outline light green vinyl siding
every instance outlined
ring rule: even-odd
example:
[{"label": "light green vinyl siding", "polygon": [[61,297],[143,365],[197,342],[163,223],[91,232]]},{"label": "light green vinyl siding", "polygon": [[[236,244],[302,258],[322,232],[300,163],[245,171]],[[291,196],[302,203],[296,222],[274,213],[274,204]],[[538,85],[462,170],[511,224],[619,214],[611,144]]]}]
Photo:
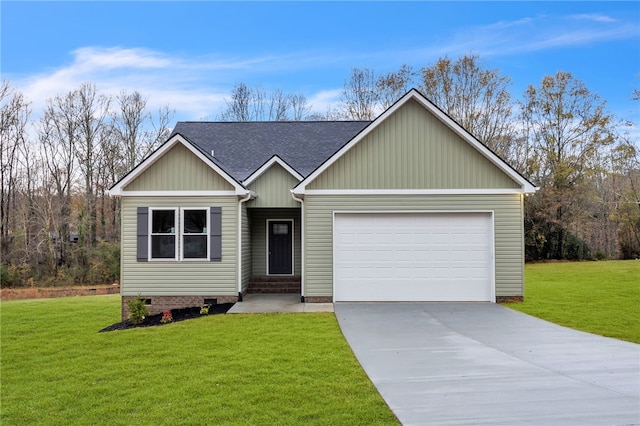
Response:
[{"label": "light green vinyl siding", "polygon": [[296,209],[250,209],[249,211],[251,226],[252,244],[252,275],[267,275],[267,229],[266,224],[268,219],[294,219],[294,275],[301,275],[301,220],[300,208]]},{"label": "light green vinyl siding", "polygon": [[354,146],[308,185],[306,189],[443,189],[518,188],[519,185],[417,102],[412,99],[382,122],[368,135]]},{"label": "light green vinyl siding", "polygon": [[305,200],[305,296],[332,296],[333,286],[333,211],[339,211],[487,211],[494,211],[494,224],[495,274],[496,296],[510,296],[523,295],[523,222],[522,199],[520,193],[506,195],[427,195],[405,196],[350,196],[306,195]]},{"label": "light green vinyl siding", "polygon": [[242,291],[244,292],[248,286],[250,278],[252,274],[252,267],[251,258],[252,252],[251,247],[252,243],[250,234],[251,230],[250,221],[248,215],[248,211],[245,203],[243,203],[241,213],[242,227],[241,236],[242,245],[241,249],[242,263],[242,271],[241,275],[242,285]]},{"label": "light green vinyl siding", "polygon": [[249,188],[257,194],[258,197],[248,202],[248,207],[299,207],[299,203],[292,199],[290,190],[300,182],[276,162],[269,169],[248,186]]},{"label": "light green vinyl siding", "polygon": [[[123,296],[133,296],[138,294],[150,296],[192,296],[205,295],[232,296],[237,295],[237,215],[237,197],[233,196],[223,197],[123,197],[121,208],[122,215],[121,292]],[[136,258],[137,207],[211,207],[217,206],[222,208],[222,261],[158,261],[138,262]]]},{"label": "light green vinyl siding", "polygon": [[123,191],[171,191],[186,190],[190,191],[201,190],[233,190],[234,187],[184,146],[178,143],[161,157],[139,176],[125,187]]}]

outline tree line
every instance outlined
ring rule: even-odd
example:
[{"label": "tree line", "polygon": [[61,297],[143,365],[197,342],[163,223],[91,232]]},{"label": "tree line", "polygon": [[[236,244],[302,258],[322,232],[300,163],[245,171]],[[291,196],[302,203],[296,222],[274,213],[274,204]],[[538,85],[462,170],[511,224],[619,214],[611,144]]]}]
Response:
[{"label": "tree line", "polygon": [[[339,103],[321,113],[313,111],[304,94],[290,94],[281,90],[267,91],[260,86],[234,85],[217,120],[226,121],[372,120],[414,86],[468,131],[541,189],[525,199],[525,248],[527,260],[613,258],[636,258],[640,256],[640,153],[631,131],[637,123],[625,122],[607,112],[604,101],[570,73],[560,71],[527,88],[520,98],[514,100],[510,92],[511,78],[485,66],[479,56],[468,54],[453,60],[446,57],[417,70],[405,64],[394,72],[380,73],[368,68],[353,68],[345,80]],[[169,106],[150,112],[147,99],[139,93],[123,91],[115,97],[103,96],[91,82],[48,100],[39,120],[32,120],[29,100],[5,80],[0,87],[1,188],[0,239],[2,286],[52,282],[99,283],[119,279],[119,200],[109,197],[106,190],[165,141],[170,133],[174,113]],[[629,95],[640,101],[639,90]]]}]

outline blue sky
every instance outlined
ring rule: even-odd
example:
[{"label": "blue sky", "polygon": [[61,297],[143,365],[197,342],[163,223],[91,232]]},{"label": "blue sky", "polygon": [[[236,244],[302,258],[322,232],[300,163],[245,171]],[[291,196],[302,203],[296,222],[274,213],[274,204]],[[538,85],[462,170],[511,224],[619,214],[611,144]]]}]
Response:
[{"label": "blue sky", "polygon": [[175,120],[216,119],[235,82],[261,86],[267,90],[280,89],[292,93],[304,93],[315,111],[323,112],[337,101],[351,67],[369,67],[380,73],[397,70],[404,63],[419,69],[448,54],[451,59],[470,52],[479,54],[488,68],[496,68],[513,79],[512,96],[518,100],[529,83],[537,85],[543,76],[567,70],[607,101],[607,109],[620,118],[631,118],[640,123],[638,103],[630,100],[631,91],[640,88],[640,2],[335,2],[109,2],[1,2],[1,77],[10,81],[32,101],[34,113],[39,114],[47,99],[70,90],[85,82],[95,82],[99,90],[109,94],[137,90],[148,97],[152,109],[167,104],[176,110]]}]

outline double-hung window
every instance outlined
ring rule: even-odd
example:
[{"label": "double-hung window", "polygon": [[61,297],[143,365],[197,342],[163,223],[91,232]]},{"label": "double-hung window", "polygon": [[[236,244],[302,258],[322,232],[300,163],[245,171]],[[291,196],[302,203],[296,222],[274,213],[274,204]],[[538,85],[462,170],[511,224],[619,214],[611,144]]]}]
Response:
[{"label": "double-hung window", "polygon": [[182,232],[181,237],[182,242],[181,247],[181,259],[200,259],[205,260],[209,258],[208,218],[209,218],[208,209],[181,209]]},{"label": "double-hung window", "polygon": [[150,259],[176,259],[178,252],[178,243],[176,240],[176,227],[177,223],[176,216],[176,209],[151,209],[150,216]]},{"label": "double-hung window", "polygon": [[210,239],[209,228],[210,212],[209,208],[149,208],[149,260],[208,260],[210,256]]}]

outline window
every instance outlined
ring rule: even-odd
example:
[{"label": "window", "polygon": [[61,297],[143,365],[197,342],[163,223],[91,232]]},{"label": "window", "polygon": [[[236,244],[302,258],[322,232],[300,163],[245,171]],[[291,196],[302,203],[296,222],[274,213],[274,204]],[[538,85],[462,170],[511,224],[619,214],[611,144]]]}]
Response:
[{"label": "window", "polygon": [[151,210],[151,230],[150,234],[151,244],[151,249],[150,258],[155,259],[175,259],[177,254],[176,237],[176,210],[159,210]]},{"label": "window", "polygon": [[207,209],[182,209],[182,254],[181,258],[186,259],[208,259],[208,245],[207,223],[208,213]]},{"label": "window", "polygon": [[[207,208],[149,208],[149,260],[214,260],[209,254],[211,237],[209,231],[210,214],[216,213],[213,207],[211,211]],[[219,253],[215,259],[219,259]]]},{"label": "window", "polygon": [[289,232],[289,224],[287,223],[273,223],[272,226],[273,227],[272,232],[273,235],[287,235]]}]

